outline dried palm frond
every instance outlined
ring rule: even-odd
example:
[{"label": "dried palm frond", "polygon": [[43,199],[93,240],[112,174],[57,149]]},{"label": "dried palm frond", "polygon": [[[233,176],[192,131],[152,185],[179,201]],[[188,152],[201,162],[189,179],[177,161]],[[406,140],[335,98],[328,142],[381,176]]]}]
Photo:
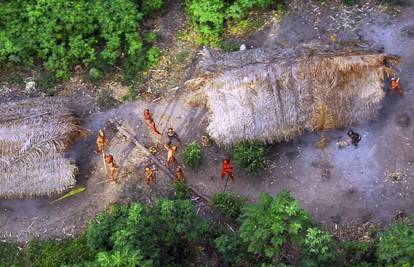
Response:
[{"label": "dried palm frond", "polygon": [[75,176],[78,168],[61,153],[65,151],[79,138],[84,136],[88,133],[81,127],[79,119],[73,115],[69,99],[56,97],[54,98],[37,98],[3,104],[0,108],[2,115],[0,119],[0,197],[8,198],[34,196],[50,195],[54,193],[60,193],[72,187],[76,183]]},{"label": "dried palm frond", "polygon": [[[384,95],[384,74],[389,75],[395,72],[390,65],[398,64],[398,58],[380,53],[376,50],[359,46],[339,48],[320,45],[307,44],[296,47],[286,47],[278,49],[253,49],[229,53],[222,53],[215,51],[209,51],[205,61],[201,63],[200,77],[192,80],[199,94],[204,94],[210,111],[208,133],[218,144],[229,145],[246,140],[260,140],[271,143],[290,140],[305,131],[325,131],[340,127],[346,127],[358,122],[369,120],[376,116]],[[202,82],[207,74],[208,82]]]},{"label": "dried palm frond", "polygon": [[322,131],[326,131],[331,130],[335,128],[335,123],[334,119],[332,115],[329,111],[327,106],[323,103],[319,103],[315,109],[315,113],[312,119],[313,121],[313,129],[311,130]]}]

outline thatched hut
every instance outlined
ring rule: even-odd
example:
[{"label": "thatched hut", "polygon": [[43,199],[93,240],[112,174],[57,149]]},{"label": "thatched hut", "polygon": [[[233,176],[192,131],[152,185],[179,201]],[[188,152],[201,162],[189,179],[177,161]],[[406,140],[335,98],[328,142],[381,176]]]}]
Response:
[{"label": "thatched hut", "polygon": [[377,113],[384,95],[384,75],[395,72],[389,66],[398,63],[398,58],[384,54],[375,49],[358,46],[349,46],[341,48],[309,44],[291,48],[269,49],[256,49],[227,53],[222,53],[204,48],[204,58],[199,69],[199,75],[194,79],[187,82],[187,87],[193,90],[202,90],[197,96],[205,99],[210,112],[208,131],[211,137],[223,145],[230,145],[241,141],[257,139],[269,143],[289,140],[305,131],[324,130],[325,121],[327,117],[332,120],[329,124],[333,127],[341,127],[372,119]]},{"label": "thatched hut", "polygon": [[0,105],[0,197],[7,198],[50,195],[54,193],[61,193],[76,184],[75,176],[78,169],[71,160],[65,157],[65,151],[75,142],[77,138],[85,135],[85,131],[81,128],[78,118],[74,116],[70,106],[70,101],[66,98],[57,98],[39,98],[7,103]]}]

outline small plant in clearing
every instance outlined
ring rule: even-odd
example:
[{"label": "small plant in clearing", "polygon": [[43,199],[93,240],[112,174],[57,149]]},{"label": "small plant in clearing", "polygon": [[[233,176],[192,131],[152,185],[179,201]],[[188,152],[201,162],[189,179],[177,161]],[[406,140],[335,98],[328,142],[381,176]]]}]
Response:
[{"label": "small plant in clearing", "polygon": [[183,154],[183,160],[185,165],[190,167],[193,168],[197,167],[201,164],[202,158],[202,150],[199,144],[194,141],[193,141],[185,147]]}]

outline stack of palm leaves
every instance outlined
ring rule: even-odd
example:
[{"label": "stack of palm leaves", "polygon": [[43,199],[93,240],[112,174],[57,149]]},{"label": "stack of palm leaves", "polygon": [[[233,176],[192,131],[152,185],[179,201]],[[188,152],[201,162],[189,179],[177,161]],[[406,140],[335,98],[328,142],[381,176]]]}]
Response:
[{"label": "stack of palm leaves", "polygon": [[278,49],[253,49],[229,53],[222,53],[205,49],[198,76],[186,83],[192,94],[202,92],[206,97],[208,107],[210,111],[208,133],[219,144],[229,145],[248,140],[259,140],[270,143],[289,140],[305,131],[324,131],[331,128],[346,127],[359,122],[371,119],[376,115],[384,95],[384,75],[393,75],[395,71],[391,67],[398,64],[399,58],[379,52],[375,49],[359,45],[327,46],[314,43],[293,47],[282,47]]},{"label": "stack of palm leaves", "polygon": [[19,197],[50,195],[54,193],[61,193],[74,185],[77,168],[69,159],[65,158],[64,152],[80,137],[86,135],[85,131],[81,128],[79,120],[74,116],[70,106],[70,101],[66,98],[37,98],[3,104],[0,108],[1,117],[0,122],[0,197],[10,198]]}]

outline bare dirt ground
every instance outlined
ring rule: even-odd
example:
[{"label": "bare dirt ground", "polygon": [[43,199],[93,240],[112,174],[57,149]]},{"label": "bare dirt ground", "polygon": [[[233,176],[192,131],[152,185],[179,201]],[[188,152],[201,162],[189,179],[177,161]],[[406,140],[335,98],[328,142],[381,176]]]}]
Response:
[{"label": "bare dirt ground", "polygon": [[[403,118],[414,118],[414,95],[412,89],[414,82],[414,5],[403,7],[398,15],[370,2],[357,7],[344,8],[337,5],[320,5],[313,1],[297,1],[289,7],[289,15],[262,32],[252,35],[246,43],[257,47],[299,43],[316,39],[333,42],[360,40],[365,40],[384,47],[385,52],[401,56],[401,82],[406,91],[403,98],[393,95],[386,98],[377,120],[353,127],[362,137],[359,147],[348,147],[341,149],[336,146],[337,139],[345,136],[345,131],[336,130],[328,133],[331,140],[329,147],[323,151],[314,147],[319,138],[317,134],[306,134],[286,144],[277,144],[269,147],[268,169],[252,177],[236,167],[236,184],[229,183],[228,191],[250,196],[253,201],[262,191],[274,195],[281,190],[289,190],[299,201],[302,207],[307,208],[315,219],[330,229],[336,224],[345,224],[353,221],[370,220],[388,223],[398,211],[414,212],[414,152],[414,125]],[[128,124],[134,131],[138,140],[149,146],[157,141],[149,132],[141,119],[143,108],[150,108],[160,129],[164,131],[170,126],[175,128],[183,141],[182,146],[194,140],[200,140],[208,123],[206,109],[186,107],[180,89],[181,84],[170,79],[166,95],[158,102],[139,101],[122,105],[105,112],[91,112],[89,98],[75,99],[86,126],[92,132],[89,137],[77,143],[69,153],[77,162],[80,167],[79,184],[87,187],[86,191],[72,198],[51,204],[57,197],[15,200],[0,200],[0,240],[14,240],[25,242],[33,238],[65,237],[78,233],[97,212],[104,209],[111,203],[133,199],[149,201],[156,195],[167,195],[171,193],[170,181],[159,171],[152,194],[146,189],[142,167],[149,163],[139,151],[117,134],[107,122],[108,118],[115,118]],[[184,169],[188,182],[207,195],[223,190],[224,182],[219,178],[221,161],[228,151],[214,146],[204,148],[203,166],[196,170]],[[101,156],[94,153],[95,134],[98,129],[106,127],[111,143],[110,151],[121,166],[117,186],[102,182],[105,178]],[[190,76],[194,57],[187,55],[189,63],[183,75]],[[161,150],[156,156],[164,160],[165,152]],[[160,32],[165,32],[165,24],[161,23]],[[178,16],[182,10],[176,9],[174,14]],[[172,36],[166,35],[166,40],[171,40]],[[399,173],[392,178],[390,173]],[[172,14],[166,14],[170,21]]]}]

